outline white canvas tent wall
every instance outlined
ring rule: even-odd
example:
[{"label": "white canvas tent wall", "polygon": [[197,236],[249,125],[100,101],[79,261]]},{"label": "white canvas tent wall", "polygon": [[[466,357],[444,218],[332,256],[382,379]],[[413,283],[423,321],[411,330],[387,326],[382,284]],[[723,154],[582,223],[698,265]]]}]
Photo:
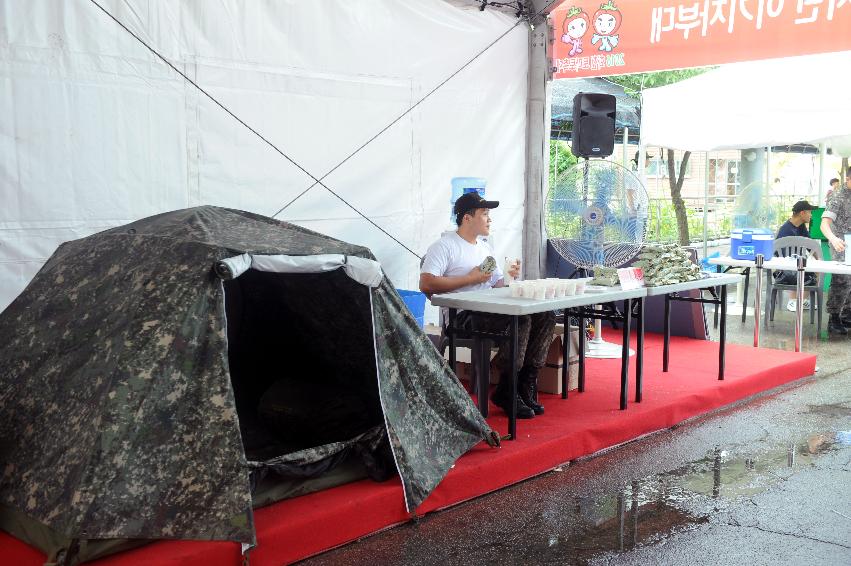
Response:
[{"label": "white canvas tent wall", "polygon": [[641,143],[645,146],[660,146],[679,150],[708,151],[727,149],[742,149],[799,143],[825,144],[837,154],[847,156],[851,153],[851,90],[847,76],[851,65],[851,51],[726,65],[693,78],[667,86],[644,90],[642,96]]},{"label": "white canvas tent wall", "polygon": [[[59,243],[163,211],[205,204],[232,207],[270,215],[314,182],[245,129],[155,57],[88,0],[0,3],[0,203],[0,310],[18,294]],[[480,12],[472,2],[434,0],[398,1],[393,0],[300,2],[102,0],[103,7],[311,173],[319,178],[514,24],[515,14],[490,9]],[[488,179],[488,197],[502,201],[493,216],[498,230],[497,255],[520,255],[525,193],[529,43],[529,25],[521,24],[424,102],[325,180],[326,184],[420,255],[449,223],[450,177],[480,176]],[[416,288],[418,260],[318,186],[277,217],[372,249],[397,287]]]}]

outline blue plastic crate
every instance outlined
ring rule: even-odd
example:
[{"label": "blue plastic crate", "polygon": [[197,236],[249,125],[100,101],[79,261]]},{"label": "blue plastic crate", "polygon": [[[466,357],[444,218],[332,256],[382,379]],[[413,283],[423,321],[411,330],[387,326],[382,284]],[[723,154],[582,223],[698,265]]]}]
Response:
[{"label": "blue plastic crate", "polygon": [[424,313],[426,300],[426,296],[422,292],[410,290],[398,289],[397,291],[416,320],[422,329],[424,326]]}]

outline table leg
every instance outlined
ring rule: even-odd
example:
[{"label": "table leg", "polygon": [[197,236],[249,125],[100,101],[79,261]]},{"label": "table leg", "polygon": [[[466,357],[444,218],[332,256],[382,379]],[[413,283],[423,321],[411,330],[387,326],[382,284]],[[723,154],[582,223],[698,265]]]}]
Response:
[{"label": "table leg", "polygon": [[564,331],[562,343],[562,369],[561,373],[562,385],[562,398],[567,400],[568,396],[569,368],[571,334],[569,316],[567,309],[564,310]]},{"label": "table leg", "polygon": [[643,371],[644,343],[644,298],[638,298],[637,317],[636,322],[637,326],[636,375],[636,389],[635,402],[642,402]]},{"label": "table leg", "polygon": [[725,362],[726,321],[727,299],[727,286],[722,284],[720,291],[720,305],[721,317],[719,333],[719,369],[718,380],[724,380]]},{"label": "table leg", "polygon": [[579,308],[579,357],[578,380],[578,392],[584,392],[585,388],[585,356],[586,336],[585,327],[586,323],[582,307]]},{"label": "table leg", "polygon": [[[805,268],[806,258],[798,256],[797,262],[796,297],[797,302],[796,311],[795,344],[795,351],[800,353],[801,347],[803,324],[803,312],[804,290]],[[816,305],[811,303],[811,309],[815,309]]]},{"label": "table leg", "polygon": [[663,372],[668,372],[669,364],[669,354],[670,332],[670,316],[671,302],[669,294],[665,294],[664,299],[663,331]]},{"label": "table leg", "polygon": [[[754,314],[754,347],[759,347],[760,337],[761,310],[762,306],[763,265],[764,257],[762,254],[758,254],[755,259],[756,276],[755,281]],[[747,308],[745,304],[743,308]]]},{"label": "table leg", "polygon": [[629,371],[629,345],[632,308],[632,303],[631,299],[626,299],[623,304],[624,308],[623,338],[621,368],[621,381],[620,404],[620,409],[624,411],[627,407],[628,373]]},{"label": "table leg", "polygon": [[449,332],[449,362],[450,368],[457,376],[456,369],[456,354],[455,331],[455,326],[457,318],[457,309],[449,308],[448,313],[449,319],[447,328]]},{"label": "table leg", "polygon": [[518,344],[518,316],[511,316],[510,331],[510,353],[509,357],[511,382],[511,411],[509,417],[509,437],[512,441],[516,439],[517,392],[517,368],[516,368]]},{"label": "table leg", "polygon": [[484,418],[488,418],[489,409],[488,402],[490,377],[490,368],[491,340],[481,340],[477,353],[479,356],[478,365],[478,374],[474,376],[477,381],[477,385],[478,405],[481,413]]}]

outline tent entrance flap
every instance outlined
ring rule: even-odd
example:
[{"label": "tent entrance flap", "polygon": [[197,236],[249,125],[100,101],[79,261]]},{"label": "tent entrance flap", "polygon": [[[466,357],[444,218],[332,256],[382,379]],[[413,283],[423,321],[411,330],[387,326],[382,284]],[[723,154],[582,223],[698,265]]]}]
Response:
[{"label": "tent entrance flap", "polygon": [[288,480],[319,478],[351,457],[366,462],[365,474],[379,480],[396,470],[386,462],[386,437],[377,386],[368,288],[351,279],[342,269],[319,273],[275,273],[250,269],[239,277],[224,283],[227,320],[229,366],[246,455],[253,466],[257,481],[272,473]]}]

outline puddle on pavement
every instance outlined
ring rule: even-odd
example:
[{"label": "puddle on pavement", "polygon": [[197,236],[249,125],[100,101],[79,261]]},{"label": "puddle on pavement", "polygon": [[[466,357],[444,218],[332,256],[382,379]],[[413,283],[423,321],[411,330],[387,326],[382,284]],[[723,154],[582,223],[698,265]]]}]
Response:
[{"label": "puddle on pavement", "polygon": [[705,457],[673,471],[632,481],[629,486],[617,493],[595,498],[575,498],[573,509],[566,514],[562,505],[557,512],[543,514],[544,523],[549,523],[551,535],[528,550],[545,563],[582,564],[601,553],[628,551],[638,546],[659,543],[674,534],[707,522],[712,514],[724,509],[731,500],[742,497],[751,497],[788,478],[827,452],[851,448],[851,431],[807,435],[801,440],[751,455],[732,454],[718,447]]}]

